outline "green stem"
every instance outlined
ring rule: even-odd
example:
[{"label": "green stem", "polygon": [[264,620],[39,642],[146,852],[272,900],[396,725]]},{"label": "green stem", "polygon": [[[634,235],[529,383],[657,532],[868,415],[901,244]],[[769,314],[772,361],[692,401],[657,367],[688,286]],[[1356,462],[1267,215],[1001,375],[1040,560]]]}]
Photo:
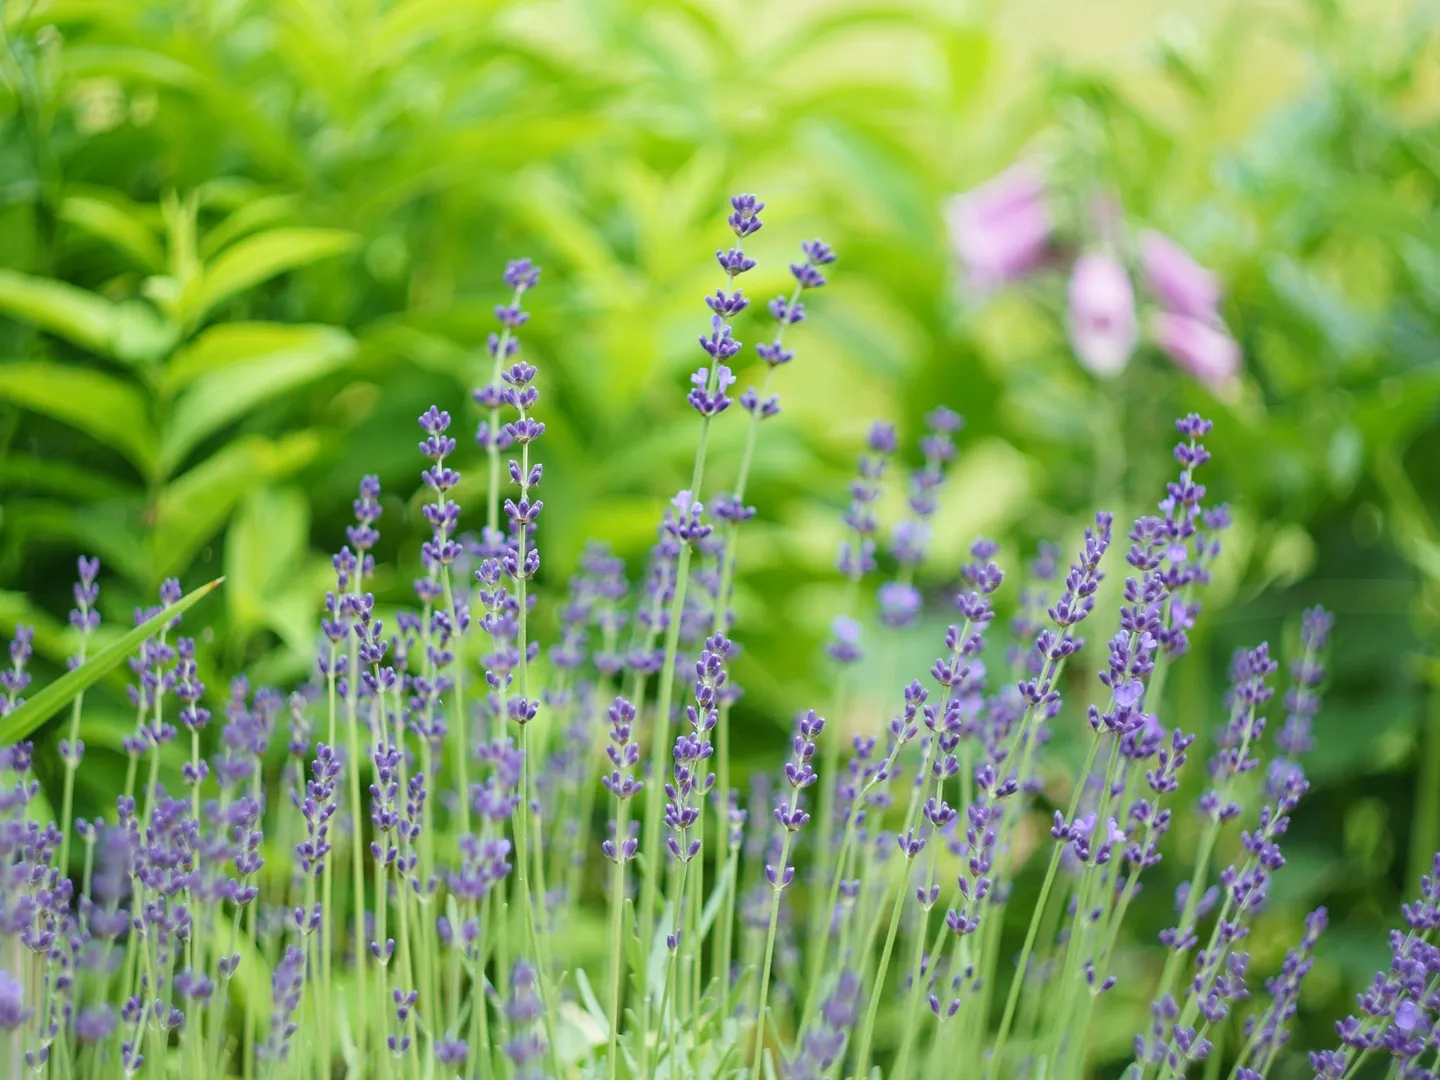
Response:
[{"label": "green stem", "polygon": [[[1003,1053],[1038,931],[1040,920],[1054,883],[1064,845],[1057,842],[1054,846],[1040,894],[1032,914],[1005,1006],[991,1061],[991,1070],[1003,1070]],[[1067,822],[1073,818],[1084,790],[1083,778],[1088,776],[1096,758],[1099,742],[1098,736],[1092,739],[1086,761],[1080,772],[1082,781],[1076,785],[1066,815]],[[994,1071],[990,1075],[999,1076],[1004,1072]]]},{"label": "green stem", "polygon": [[[655,907],[661,870],[660,859],[660,819],[664,798],[658,784],[646,786],[641,900],[639,926],[644,946],[641,956],[645,966],[641,973],[643,992],[641,1004],[643,1040],[641,1046],[642,1069],[647,1060],[650,988],[645,960],[653,950],[655,927]],[[691,557],[691,545],[683,544],[677,560],[675,582],[655,710],[651,752],[651,777],[664,776],[666,756],[669,752],[670,711],[673,702],[675,666]],[[708,431],[708,418],[702,418],[700,443],[692,476],[692,498],[698,490],[703,471],[705,442]]]},{"label": "green stem", "polygon": [[[670,1027],[668,1043],[672,1060],[667,1071],[673,1075],[681,1066],[677,1066],[681,1041],[679,1026],[680,997],[678,982],[678,960],[682,942],[676,941],[676,947],[670,950],[666,981],[660,1005],[659,1026],[664,1026],[668,1016]],[[676,895],[670,905],[674,915],[675,934],[677,938],[682,932],[685,886],[690,860],[681,859],[678,872]],[[658,1055],[656,1060],[650,1064],[650,1076],[653,1080],[659,1060]]]},{"label": "green stem", "polygon": [[[68,736],[68,753],[64,762],[64,783],[62,799],[61,828],[61,843],[58,866],[61,874],[68,874],[75,774],[79,763],[76,754],[84,695],[82,690],[76,697],[72,705]],[[87,630],[82,630],[77,660],[82,666],[86,660],[89,634]]]},{"label": "green stem", "polygon": [[[361,774],[362,762],[358,710],[359,658],[357,637],[353,632],[346,635],[349,643],[345,703],[349,804],[352,821],[351,863],[352,895],[355,899],[355,969],[358,997],[361,1007],[356,1010],[356,1037],[357,1057],[362,1061],[368,1060],[370,999],[368,975],[368,950],[364,941],[363,915],[360,910],[361,900],[365,894],[364,873],[363,813],[361,795]],[[335,655],[332,647],[330,673],[327,683],[330,726],[333,731],[336,705]],[[358,598],[364,565],[363,554],[354,574],[354,595]],[[383,725],[383,702],[377,701],[377,729]],[[376,742],[381,741],[378,729]]]},{"label": "green stem", "polygon": [[905,886],[908,882],[910,861],[907,857],[902,873],[901,886],[894,896],[888,929],[879,964],[870,991],[869,1002],[859,1038],[856,1056],[856,1077],[862,1079],[868,1076],[873,1032],[886,973],[897,935],[905,899]]},{"label": "green stem", "polygon": [[623,849],[629,822],[629,799],[618,799],[615,850],[616,857],[612,869],[612,884],[609,898],[610,912],[610,975],[608,1069],[609,1080],[618,1080],[618,1027],[621,1009],[622,975],[625,964],[622,936],[622,917],[625,898],[626,864]]},{"label": "green stem", "polygon": [[[759,1080],[764,1051],[767,1016],[768,995],[781,896],[783,888],[789,853],[794,833],[787,828],[783,840],[776,873],[771,885],[772,892],[760,978],[754,1047],[750,1074],[751,1080]],[[792,791],[787,818],[793,818],[799,802],[801,788],[797,787]]]}]

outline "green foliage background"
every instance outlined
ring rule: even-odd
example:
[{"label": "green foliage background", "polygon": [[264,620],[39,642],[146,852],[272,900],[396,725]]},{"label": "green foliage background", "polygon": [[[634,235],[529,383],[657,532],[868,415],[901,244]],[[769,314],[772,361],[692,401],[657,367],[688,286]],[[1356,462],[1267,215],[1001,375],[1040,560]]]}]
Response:
[{"label": "green foliage background", "polygon": [[[695,432],[681,398],[730,191],[755,190],[770,203],[753,293],[776,291],[800,238],[821,234],[842,253],[781,382],[786,411],[768,427],[752,485],[760,511],[741,549],[742,753],[769,763],[793,708],[825,701],[817,647],[839,600],[831,563],[848,473],[871,416],[908,426],[941,401],[968,416],[961,461],[948,487],[928,583],[941,593],[977,531],[1003,538],[1011,567],[1101,505],[1131,514],[1160,496],[1173,415],[1194,408],[1217,420],[1210,490],[1234,504],[1237,521],[1192,660],[1170,683],[1173,722],[1204,730],[1215,715],[1231,647],[1291,637],[1300,606],[1322,601],[1339,615],[1333,682],[1313,759],[1314,793],[1298,820],[1253,970],[1272,971],[1306,904],[1329,903],[1333,927],[1306,998],[1304,1041],[1329,1044],[1329,1021],[1382,957],[1384,928],[1440,838],[1440,427],[1440,36],[1431,3],[1201,6],[1159,20],[1142,4],[976,6],[913,2],[705,4],[697,0],[189,0],[6,0],[0,119],[0,627],[37,622],[41,665],[60,670],[70,642],[63,615],[77,551],[106,560],[102,608],[113,631],[171,574],[190,587],[225,572],[224,600],[205,604],[204,676],[219,701],[230,673],[288,684],[308,672],[314,621],[360,474],[378,471],[387,491],[380,591],[403,601],[418,545],[416,415],[433,401],[466,419],[505,259],[528,253],[546,268],[526,337],[544,386],[547,580],[559,584],[592,534],[639,563],[667,497],[685,482]],[[1076,365],[1063,338],[1059,275],[979,305],[961,297],[939,219],[942,200],[1003,168],[1023,149],[1048,153],[1064,191],[1116,190],[1131,221],[1169,230],[1221,274],[1247,366],[1239,389],[1219,401],[1144,348],[1119,381],[1099,386]],[[88,719],[87,744],[114,749],[125,728],[119,678]],[[902,640],[877,669],[921,665],[938,639],[933,624]],[[104,753],[81,770],[82,814],[110,788]],[[1158,877],[1135,920],[1146,933],[1167,923],[1167,889]],[[738,425],[719,424],[713,461],[734,470]],[[845,722],[869,723],[884,705],[879,685]],[[478,506],[484,484],[473,454],[461,502]]]}]

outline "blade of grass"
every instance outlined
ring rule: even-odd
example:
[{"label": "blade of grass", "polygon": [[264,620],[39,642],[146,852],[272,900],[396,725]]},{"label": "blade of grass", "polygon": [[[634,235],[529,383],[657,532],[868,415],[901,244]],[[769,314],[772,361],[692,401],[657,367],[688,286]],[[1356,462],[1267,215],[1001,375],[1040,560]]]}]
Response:
[{"label": "blade of grass", "polygon": [[12,743],[28,735],[120,663],[169,621],[181,615],[223,582],[223,576],[203,585],[113,642],[82,665],[70,671],[37,693],[23,704],[0,719],[0,744]]}]

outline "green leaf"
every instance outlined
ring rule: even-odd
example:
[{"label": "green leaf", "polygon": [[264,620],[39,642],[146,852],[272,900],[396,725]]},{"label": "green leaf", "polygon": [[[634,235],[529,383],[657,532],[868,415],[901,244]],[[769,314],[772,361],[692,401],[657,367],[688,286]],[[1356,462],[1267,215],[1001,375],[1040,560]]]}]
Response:
[{"label": "green leaf", "polygon": [[127,46],[96,45],[88,46],[66,46],[61,52],[67,76],[74,79],[110,76],[143,83],[166,85],[180,89],[192,89],[203,83],[203,78],[196,69],[160,52]]},{"label": "green leaf", "polygon": [[726,863],[725,867],[707,899],[702,911],[699,933],[701,941],[707,936],[717,917],[724,898],[733,885],[736,867],[734,860],[730,859]]},{"label": "green leaf", "polygon": [[122,483],[89,467],[75,462],[29,455],[11,453],[0,459],[0,489],[20,489],[62,495],[70,500],[94,501],[124,497],[131,493]]},{"label": "green leaf", "polygon": [[179,327],[161,316],[150,303],[134,300],[116,304],[112,349],[115,358],[127,364],[154,363],[168,355],[174,348],[179,336]]},{"label": "green leaf", "polygon": [[268,481],[286,476],[307,465],[319,450],[319,435],[312,431],[303,431],[274,442],[255,436],[243,438],[227,445],[211,457],[184,473],[162,491],[157,503],[155,529],[153,535],[153,569],[156,577],[170,576],[186,566],[204,544],[223,527],[236,505],[251,489]]},{"label": "green leaf", "polygon": [[269,624],[281,613],[277,601],[306,555],[309,529],[309,504],[304,491],[294,487],[280,488],[263,487],[248,493],[227,530],[224,558],[225,575],[229,583],[226,593],[228,619],[232,632],[242,637]]},{"label": "green leaf", "polygon": [[145,396],[130,383],[98,371],[43,361],[22,361],[0,365],[0,398],[51,417],[78,429],[123,454],[143,472],[148,473],[156,457],[155,441]]},{"label": "green leaf", "polygon": [[170,360],[161,383],[164,394],[173,394],[201,377],[239,364],[266,359],[291,358],[298,361],[317,354],[349,355],[354,347],[354,339],[344,330],[324,325],[298,325],[264,322],[227,322],[208,328],[177,352]]},{"label": "green leaf", "polygon": [[72,497],[64,501],[44,499],[10,499],[4,505],[4,558],[15,559],[28,549],[58,542],[101,557],[103,563],[137,585],[147,589],[154,584],[149,568],[150,557],[135,514],[127,512],[135,503],[115,500],[77,508]]},{"label": "green leaf", "polygon": [[247,237],[225,250],[206,269],[193,316],[201,317],[219,303],[276,275],[353,249],[357,241],[355,234],[344,230],[313,228],[286,227],[271,230]]},{"label": "green leaf", "polygon": [[0,312],[27,323],[97,354],[110,356],[115,326],[115,306],[98,295],[65,283],[0,269]]},{"label": "green leaf", "polygon": [[577,988],[586,1010],[608,1039],[609,1023],[607,1012],[602,1008],[583,968],[577,967],[575,973]]},{"label": "green leaf", "polygon": [[58,711],[133,653],[146,639],[154,635],[169,621],[178,617],[220,585],[224,579],[218,578],[195,590],[129,632],[99,652],[84,664],[70,671],[40,691],[23,704],[0,719],[0,744],[10,744],[27,736]]},{"label": "green leaf", "polygon": [[152,228],[133,213],[109,200],[79,195],[73,195],[64,199],[57,214],[61,220],[110,244],[131,257],[140,267],[152,272],[158,272],[164,268],[165,258],[160,240]]},{"label": "green leaf", "polygon": [[[175,404],[175,419],[163,438],[160,458],[162,471],[173,470],[200,441],[262,404],[291,393],[310,382],[343,366],[354,354],[354,340],[341,331],[310,335],[307,348],[278,349],[245,363],[236,364],[197,379]],[[297,334],[291,340],[303,340]]]},{"label": "green leaf", "polygon": [[225,248],[239,239],[262,228],[293,217],[300,208],[300,199],[290,193],[252,198],[235,209],[222,221],[206,233],[199,245],[199,253],[203,259],[211,259]]}]

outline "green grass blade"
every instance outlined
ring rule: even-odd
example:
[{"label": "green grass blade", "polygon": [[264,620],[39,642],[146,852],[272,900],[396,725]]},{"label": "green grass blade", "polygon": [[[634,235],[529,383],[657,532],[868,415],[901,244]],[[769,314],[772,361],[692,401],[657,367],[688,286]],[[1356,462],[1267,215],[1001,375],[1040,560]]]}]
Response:
[{"label": "green grass blade", "polygon": [[182,614],[224,582],[222,576],[198,588],[129,632],[98,653],[81,666],[70,671],[40,691],[15,710],[0,718],[0,745],[10,744],[29,735],[47,719],[66,706],[77,696],[118,665],[166,623]]}]

